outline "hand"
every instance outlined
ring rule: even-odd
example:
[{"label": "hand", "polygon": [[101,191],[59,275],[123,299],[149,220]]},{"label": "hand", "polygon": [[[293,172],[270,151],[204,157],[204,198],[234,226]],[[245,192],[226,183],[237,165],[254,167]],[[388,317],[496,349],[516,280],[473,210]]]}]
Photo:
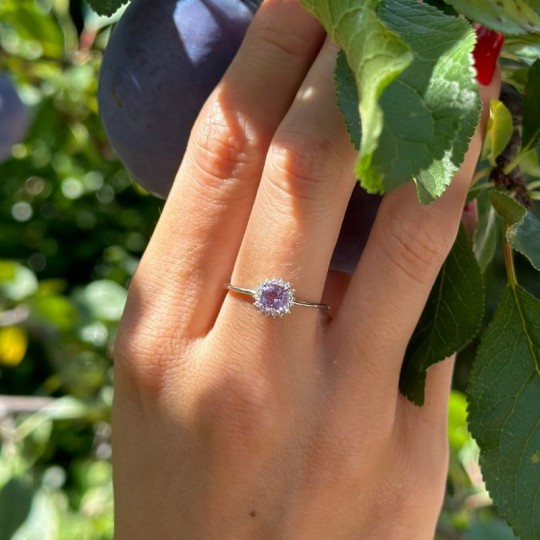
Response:
[{"label": "hand", "polygon": [[[336,53],[316,21],[293,0],[266,0],[255,18],[239,54],[200,115],[165,209],[133,280],[117,341],[113,422],[117,539],[317,539],[432,539],[443,496],[447,465],[446,413],[453,363],[452,358],[429,369],[424,408],[414,407],[398,393],[398,379],[405,350],[439,270],[454,241],[482,142],[484,119],[471,144],[466,160],[447,193],[429,207],[419,206],[413,184],[406,185],[385,196],[355,275],[328,273],[328,266],[355,178],[352,173],[355,156],[335,104],[333,75]],[[267,277],[281,277],[293,284],[298,299],[331,304],[331,313],[296,306],[285,318],[266,317],[253,307],[248,297],[224,290],[225,282],[253,289]],[[483,100],[498,96],[498,81],[482,88]]]}]

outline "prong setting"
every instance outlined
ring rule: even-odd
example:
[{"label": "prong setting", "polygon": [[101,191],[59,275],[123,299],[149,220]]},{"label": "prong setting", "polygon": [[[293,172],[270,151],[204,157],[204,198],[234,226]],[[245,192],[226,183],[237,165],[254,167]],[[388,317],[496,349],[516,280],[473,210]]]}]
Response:
[{"label": "prong setting", "polygon": [[280,317],[289,313],[295,301],[294,296],[295,292],[290,283],[280,279],[273,278],[267,279],[260,283],[255,291],[254,296],[255,301],[254,304],[265,316]]}]

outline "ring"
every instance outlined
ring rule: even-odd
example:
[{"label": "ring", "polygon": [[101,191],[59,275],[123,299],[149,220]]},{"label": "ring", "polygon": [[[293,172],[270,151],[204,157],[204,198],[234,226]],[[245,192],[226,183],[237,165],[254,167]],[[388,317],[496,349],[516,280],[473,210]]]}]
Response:
[{"label": "ring", "polygon": [[249,295],[255,299],[254,305],[266,316],[281,317],[290,312],[293,305],[320,309],[326,311],[330,309],[330,305],[324,304],[301,301],[294,298],[295,291],[292,287],[290,283],[280,279],[273,278],[267,279],[260,283],[256,289],[250,289],[236,286],[230,283],[224,285],[225,288],[239,293]]}]

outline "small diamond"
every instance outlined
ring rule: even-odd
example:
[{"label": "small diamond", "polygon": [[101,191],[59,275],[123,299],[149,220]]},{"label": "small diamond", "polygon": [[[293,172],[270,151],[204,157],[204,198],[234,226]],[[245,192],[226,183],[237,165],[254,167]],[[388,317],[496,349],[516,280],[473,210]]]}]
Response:
[{"label": "small diamond", "polygon": [[256,300],[254,304],[260,311],[266,315],[270,315],[274,317],[283,315],[289,312],[293,304],[294,298],[294,291],[289,283],[279,279],[267,279],[258,286],[254,296]]}]

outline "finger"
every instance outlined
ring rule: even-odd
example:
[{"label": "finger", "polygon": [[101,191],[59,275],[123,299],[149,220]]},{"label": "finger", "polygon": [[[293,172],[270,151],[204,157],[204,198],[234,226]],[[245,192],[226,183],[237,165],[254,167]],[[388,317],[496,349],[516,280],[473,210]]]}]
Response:
[{"label": "finger", "polygon": [[[187,151],[166,205],[134,279],[134,286],[138,291],[138,302],[162,330],[169,322],[175,336],[181,328],[184,335],[196,336],[206,333],[211,326],[225,294],[223,283],[229,279],[257,189],[270,139],[293,99],[324,39],[324,32],[316,20],[302,9],[297,0],[266,0],[257,13],[247,33],[243,44],[225,76],[205,105],[194,127]],[[148,317],[140,318],[133,304],[127,312],[149,324]]]},{"label": "finger", "polygon": [[[330,260],[347,204],[354,186],[353,169],[355,154],[336,104],[333,79],[337,50],[328,40],[313,65],[288,113],[279,127],[272,142],[263,173],[261,183],[233,273],[232,282],[243,287],[254,288],[266,278],[278,277],[290,282],[296,290],[296,297],[303,301],[320,302]],[[241,333],[247,325],[253,328],[255,316],[257,327],[273,333],[279,332],[279,339],[286,340],[289,336],[292,349],[304,347],[305,340],[312,340],[317,327],[318,310],[297,307],[282,321],[272,320],[255,313],[249,303],[231,293],[224,303],[222,314],[224,319],[232,321]]]},{"label": "finger", "polygon": [[[430,424],[430,432],[436,431],[446,437],[446,423],[448,412],[448,402],[451,389],[453,372],[456,358],[453,354],[452,356],[430,367],[427,372],[425,390],[425,399],[424,404],[420,407],[412,403],[403,396],[400,396],[400,406],[405,414],[409,417],[409,423],[419,423],[425,425]],[[417,431],[417,436],[421,431]]]},{"label": "finger", "polygon": [[[357,393],[359,381],[373,390],[378,389],[381,396],[396,395],[403,356],[438,273],[456,237],[465,200],[481,149],[486,119],[484,115],[470,145],[463,164],[446,193],[438,200],[425,207],[418,203],[414,185],[410,183],[387,195],[382,202],[367,244],[339,312],[334,320],[331,332],[331,342],[348,360],[338,375],[350,392]],[[489,99],[498,95],[499,81],[495,80],[489,87],[482,90],[485,113]]]},{"label": "finger", "polygon": [[408,401],[404,396],[400,395],[398,400],[397,419],[394,423],[394,427],[402,436],[411,455],[423,456],[427,468],[431,462],[437,471],[443,468],[448,451],[448,407],[453,370],[455,363],[455,354],[453,356],[433,366],[428,370],[426,382],[425,400],[424,405],[420,407]]}]

